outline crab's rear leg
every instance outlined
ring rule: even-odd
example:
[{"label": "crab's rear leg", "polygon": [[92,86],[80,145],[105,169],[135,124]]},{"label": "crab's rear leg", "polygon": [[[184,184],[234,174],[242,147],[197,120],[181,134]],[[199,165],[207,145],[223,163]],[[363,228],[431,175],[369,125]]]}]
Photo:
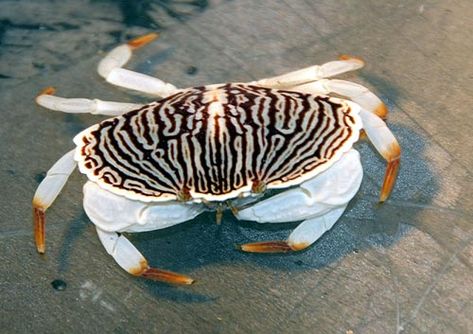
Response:
[{"label": "crab's rear leg", "polygon": [[380,202],[384,202],[389,196],[393,188],[397,176],[400,163],[401,151],[400,147],[396,139],[383,120],[374,114],[362,109],[359,112],[363,123],[363,127],[368,137],[377,150],[387,162],[387,166],[380,195]]},{"label": "crab's rear leg", "polygon": [[64,186],[68,178],[75,168],[77,164],[74,158],[74,154],[75,150],[72,150],[59,159],[50,169],[45,177],[37,189],[33,199],[33,213],[34,231],[36,246],[39,253],[45,253],[45,212],[53,202]]},{"label": "crab's rear leg", "polygon": [[332,77],[345,72],[356,70],[364,66],[364,62],[356,57],[345,56],[341,56],[339,60],[333,61],[320,65],[316,65],[270,78],[261,79],[250,83],[260,86],[271,88],[287,88],[319,80],[325,78]]},{"label": "crab's rear leg", "polygon": [[173,94],[177,89],[174,85],[165,82],[157,78],[122,68],[130,59],[134,50],[143,46],[158,38],[158,34],[151,33],[131,40],[127,43],[119,46],[111,50],[100,62],[97,69],[98,73],[108,82],[114,85],[134,90],[161,97],[165,97]]},{"label": "crab's rear leg", "polygon": [[73,98],[65,98],[53,95],[56,90],[52,87],[48,87],[41,92],[36,98],[36,103],[48,109],[68,113],[87,113],[111,116],[118,116],[130,111],[140,108],[144,105],[131,103],[124,103],[109,101],[104,101],[97,99]]}]

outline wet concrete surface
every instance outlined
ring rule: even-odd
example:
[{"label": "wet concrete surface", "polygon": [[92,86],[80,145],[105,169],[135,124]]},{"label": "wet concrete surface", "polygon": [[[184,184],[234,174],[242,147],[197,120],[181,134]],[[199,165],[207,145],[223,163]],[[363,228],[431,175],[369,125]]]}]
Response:
[{"label": "wet concrete surface", "polygon": [[[1,206],[0,213],[0,327],[2,332],[73,333],[77,332],[126,333],[130,332],[179,333],[467,333],[473,332],[473,196],[471,140],[472,69],[473,4],[469,1],[398,0],[382,1],[196,1],[183,4],[171,1],[145,1],[130,8],[129,2],[83,0],[58,3],[39,1],[0,1],[0,153]],[[32,238],[31,199],[46,171],[63,154],[73,147],[71,139],[79,131],[105,118],[91,115],[68,115],[39,108],[32,100],[40,90],[53,84],[62,96],[106,99],[127,102],[151,99],[106,85],[95,72],[97,63],[107,50],[130,37],[157,30],[163,32],[159,41],[138,52],[128,68],[151,74],[182,87],[229,81],[248,81],[332,60],[340,54],[354,54],[366,60],[366,68],[343,77],[368,86],[385,101],[390,110],[389,125],[403,148],[401,171],[391,199],[383,205],[376,204],[385,164],[367,141],[355,145],[362,155],[365,175],[361,189],[335,227],[305,252],[282,255],[260,255],[239,253],[233,245],[251,241],[286,238],[295,224],[270,226],[238,221],[226,212],[221,225],[216,225],[214,214],[205,214],[192,221],[166,230],[128,236],[153,265],[191,275],[198,282],[191,287],[176,287],[132,277],[121,270],[105,252],[81,206],[83,176],[75,172],[54,205],[48,210],[47,254],[37,255]]]}]

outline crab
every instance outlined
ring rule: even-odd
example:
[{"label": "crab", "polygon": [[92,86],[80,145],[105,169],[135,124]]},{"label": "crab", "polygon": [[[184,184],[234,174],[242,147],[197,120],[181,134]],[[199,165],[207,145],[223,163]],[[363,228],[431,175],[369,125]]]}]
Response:
[{"label": "crab", "polygon": [[45,213],[60,192],[76,166],[88,179],[83,188],[83,206],[88,217],[95,225],[98,236],[105,249],[124,270],[133,275],[173,284],[192,284],[194,280],[186,275],[152,267],[122,232],[141,232],[161,229],[191,220],[205,211],[216,211],[217,221],[221,220],[223,210],[230,209],[237,219],[262,223],[301,222],[286,240],[247,243],[239,247],[241,251],[265,253],[300,251],[310,246],[335,224],[359,189],[363,174],[359,153],[353,147],[363,130],[387,164],[379,202],[384,202],[390,194],[396,178],[400,160],[400,146],[384,121],[388,112],[384,103],[366,88],[356,83],[328,78],[361,68],[365,63],[356,57],[342,56],[337,60],[272,77],[245,83],[227,83],[180,89],[159,79],[122,68],[132,56],[132,52],[157,38],[157,34],[152,33],[134,39],[111,50],[98,64],[98,73],[109,83],[161,98],[145,105],[63,97],[56,96],[54,88],[47,88],[35,99],[38,104],[48,109],[71,113],[87,113],[114,116],[80,132],[74,139],[75,148],[60,158],[47,173],[33,197],[34,234],[38,253],[45,253]]}]

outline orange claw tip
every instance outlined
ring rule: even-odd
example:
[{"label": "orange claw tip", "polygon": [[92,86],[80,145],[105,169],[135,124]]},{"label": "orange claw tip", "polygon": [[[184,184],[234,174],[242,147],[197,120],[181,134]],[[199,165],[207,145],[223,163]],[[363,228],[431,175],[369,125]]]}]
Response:
[{"label": "orange claw tip", "polygon": [[192,285],[196,281],[188,276],[173,272],[154,268],[148,268],[139,275],[140,276],[149,279],[166,283],[174,284],[179,285]]},{"label": "orange claw tip", "polygon": [[150,43],[159,37],[159,34],[157,33],[148,33],[148,34],[137,37],[127,42],[128,45],[132,48],[138,48]]},{"label": "orange claw tip", "polygon": [[362,66],[365,64],[364,60],[362,58],[345,54],[343,54],[338,57],[340,61],[341,60],[349,60],[358,62]]}]

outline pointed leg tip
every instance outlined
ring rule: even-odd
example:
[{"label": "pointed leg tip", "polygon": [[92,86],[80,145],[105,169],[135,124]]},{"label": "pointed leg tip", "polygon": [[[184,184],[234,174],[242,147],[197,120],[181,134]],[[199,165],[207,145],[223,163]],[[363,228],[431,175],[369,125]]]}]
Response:
[{"label": "pointed leg tip", "polygon": [[33,202],[33,217],[34,233],[36,246],[38,253],[43,254],[45,253],[45,211],[43,207],[39,206]]},{"label": "pointed leg tip", "polygon": [[238,246],[241,251],[252,253],[280,253],[289,252],[295,250],[285,241],[270,241],[266,242],[261,242],[249,243]]},{"label": "pointed leg tip", "polygon": [[44,254],[45,252],[45,246],[44,244],[42,245],[36,245],[37,252],[40,254]]},{"label": "pointed leg tip", "polygon": [[399,169],[400,161],[400,156],[399,156],[394,160],[389,162],[386,169],[385,176],[381,190],[379,203],[382,203],[386,201],[389,197],[394,187],[398,173]]},{"label": "pointed leg tip", "polygon": [[166,283],[177,285],[191,285],[195,283],[195,280],[189,276],[173,272],[154,268],[148,268],[137,276],[140,276],[149,279]]},{"label": "pointed leg tip", "polygon": [[148,44],[155,40],[159,37],[159,34],[157,33],[148,33],[148,34],[141,36],[140,36],[129,41],[127,43],[130,47],[134,49],[139,48]]},{"label": "pointed leg tip", "polygon": [[188,278],[187,282],[186,280],[184,284],[187,285],[192,285],[196,283],[196,280],[191,278]]}]

